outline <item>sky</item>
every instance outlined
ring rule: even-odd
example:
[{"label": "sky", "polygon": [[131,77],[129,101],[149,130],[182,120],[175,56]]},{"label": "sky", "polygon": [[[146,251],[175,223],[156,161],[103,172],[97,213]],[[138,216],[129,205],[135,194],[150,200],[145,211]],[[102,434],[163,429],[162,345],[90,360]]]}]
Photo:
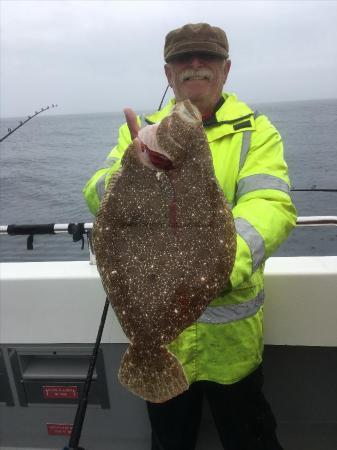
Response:
[{"label": "sky", "polygon": [[[51,111],[60,114],[70,114],[100,112],[119,112],[127,106],[139,111],[151,111],[157,109],[167,84],[163,68],[163,51],[165,36],[169,31],[188,23],[206,22],[223,28],[228,36],[232,67],[224,90],[236,93],[241,100],[251,103],[337,98],[337,1],[273,1],[233,1],[123,0],[0,0],[1,31],[0,36],[1,63],[0,68],[0,113],[3,118],[25,116],[47,105],[58,104],[58,108]],[[170,89],[166,99],[174,95]]]}]

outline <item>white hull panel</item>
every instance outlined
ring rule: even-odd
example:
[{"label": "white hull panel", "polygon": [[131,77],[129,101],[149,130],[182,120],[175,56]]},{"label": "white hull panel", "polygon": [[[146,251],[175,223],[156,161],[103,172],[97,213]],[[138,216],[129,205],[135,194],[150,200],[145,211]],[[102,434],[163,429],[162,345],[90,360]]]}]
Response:
[{"label": "white hull panel", "polygon": [[[96,267],[85,261],[58,262],[0,263],[0,344],[14,343],[90,343],[95,341],[97,330],[105,300],[105,296]],[[265,344],[287,345],[337,346],[337,256],[330,257],[295,257],[271,258],[266,262]],[[125,343],[127,340],[111,308],[110,308],[102,340],[105,343]]]}]

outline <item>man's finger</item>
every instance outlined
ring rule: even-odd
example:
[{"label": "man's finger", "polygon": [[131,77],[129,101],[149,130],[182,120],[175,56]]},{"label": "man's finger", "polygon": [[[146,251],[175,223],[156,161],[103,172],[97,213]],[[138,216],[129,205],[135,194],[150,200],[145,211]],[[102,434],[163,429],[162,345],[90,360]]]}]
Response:
[{"label": "man's finger", "polygon": [[137,122],[137,117],[135,112],[130,108],[126,108],[123,110],[125,115],[126,120],[131,136],[132,140],[134,140],[137,136],[140,128]]}]

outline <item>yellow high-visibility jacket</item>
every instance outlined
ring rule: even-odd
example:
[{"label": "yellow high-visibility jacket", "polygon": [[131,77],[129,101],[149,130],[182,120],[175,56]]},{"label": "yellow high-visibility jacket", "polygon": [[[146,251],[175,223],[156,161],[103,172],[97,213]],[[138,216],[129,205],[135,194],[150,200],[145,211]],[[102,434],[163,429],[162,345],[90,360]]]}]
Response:
[{"label": "yellow high-visibility jacket", "polygon": [[[262,360],[263,344],[263,313],[264,291],[263,270],[265,261],[287,237],[296,223],[296,211],[289,194],[290,185],[288,175],[288,170],[283,154],[283,147],[280,135],[265,115],[256,113],[244,103],[240,102],[234,94],[223,93],[224,103],[217,109],[214,119],[203,122],[212,155],[216,177],[232,209],[237,231],[237,250],[235,263],[230,279],[231,288],[220,297],[214,299],[196,323],[186,329],[169,347],[181,362],[190,383],[199,380],[207,380],[225,384],[231,384],[245,377],[255,370]],[[120,166],[120,160],[131,139],[128,128],[126,124],[120,127],[118,143],[112,150],[107,159],[107,167],[98,170],[84,187],[84,195],[92,214],[96,213],[107,183],[111,176]],[[175,102],[173,98],[165,108],[145,118],[148,123],[156,123],[168,115]]]}]

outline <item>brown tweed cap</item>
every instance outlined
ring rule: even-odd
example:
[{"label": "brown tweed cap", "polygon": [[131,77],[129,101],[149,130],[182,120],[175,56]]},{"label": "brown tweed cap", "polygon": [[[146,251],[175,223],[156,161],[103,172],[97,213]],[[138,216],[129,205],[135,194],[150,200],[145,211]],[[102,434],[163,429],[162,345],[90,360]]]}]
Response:
[{"label": "brown tweed cap", "polygon": [[206,23],[200,23],[196,24],[187,24],[180,28],[173,30],[167,34],[165,41],[164,54],[164,58],[166,62],[169,62],[177,56],[188,53],[206,53],[225,58],[228,57],[229,46],[226,34],[221,28],[212,26]]}]

